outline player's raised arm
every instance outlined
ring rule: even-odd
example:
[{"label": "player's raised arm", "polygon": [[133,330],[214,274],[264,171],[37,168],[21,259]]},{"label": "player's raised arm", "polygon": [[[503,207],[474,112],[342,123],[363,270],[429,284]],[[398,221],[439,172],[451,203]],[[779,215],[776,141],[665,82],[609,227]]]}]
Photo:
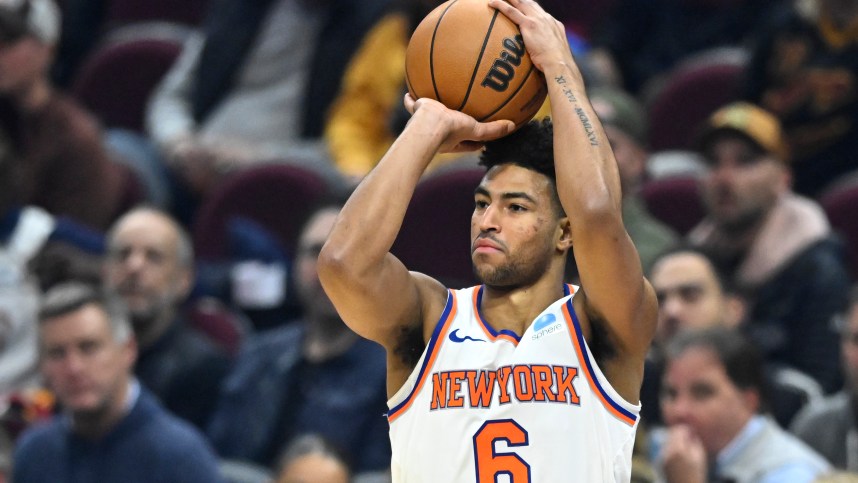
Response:
[{"label": "player's raised arm", "polygon": [[612,384],[628,399],[636,402],[643,371],[643,359],[650,344],[655,325],[657,305],[652,289],[643,277],[639,256],[623,225],[621,210],[621,188],[615,159],[601,125],[586,96],[583,79],[570,51],[562,24],[550,16],[532,0],[492,0],[490,4],[519,24],[528,51],[534,64],[544,73],[548,86],[554,129],[554,146],[558,193],[570,221],[574,251],[584,295],[583,315],[585,330],[592,333],[598,323],[619,356],[604,362]]},{"label": "player's raised arm", "polygon": [[319,257],[318,269],[321,282],[345,322],[359,334],[382,344],[391,352],[404,332],[441,315],[446,299],[446,291],[440,283],[423,275],[411,273],[389,251],[398,233],[407,207],[421,174],[436,153],[475,148],[483,142],[509,133],[512,129],[512,122],[477,123],[472,117],[448,109],[436,101],[422,99],[415,102],[406,96],[406,106],[413,114],[406,127],[373,171],[365,178],[345,205]]}]

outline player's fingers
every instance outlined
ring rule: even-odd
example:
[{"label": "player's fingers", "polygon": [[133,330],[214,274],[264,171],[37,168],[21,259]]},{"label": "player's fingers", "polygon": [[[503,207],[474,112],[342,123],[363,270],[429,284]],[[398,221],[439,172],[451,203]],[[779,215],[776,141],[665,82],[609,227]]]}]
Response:
[{"label": "player's fingers", "polygon": [[506,3],[528,16],[539,12],[543,10],[536,1],[532,0],[505,0]]},{"label": "player's fingers", "polygon": [[489,0],[489,6],[498,10],[515,23],[518,24],[525,20],[525,15],[507,0]]},{"label": "player's fingers", "polygon": [[514,129],[515,125],[512,121],[506,120],[499,120],[485,123],[479,123],[475,129],[476,140],[485,141],[496,139],[511,133]]},{"label": "player's fingers", "polygon": [[484,146],[484,142],[470,141],[463,141],[455,146],[447,152],[452,153],[460,153],[471,152],[476,151],[480,149]]},{"label": "player's fingers", "polygon": [[410,93],[406,93],[403,99],[404,105],[407,111],[411,114],[413,114],[416,101],[411,97]]}]

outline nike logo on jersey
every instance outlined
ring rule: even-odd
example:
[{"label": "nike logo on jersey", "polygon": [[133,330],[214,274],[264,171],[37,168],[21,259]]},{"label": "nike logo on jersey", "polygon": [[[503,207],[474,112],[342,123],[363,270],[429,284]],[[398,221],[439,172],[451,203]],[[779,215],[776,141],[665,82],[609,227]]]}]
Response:
[{"label": "nike logo on jersey", "polygon": [[456,329],[449,334],[449,339],[453,342],[457,343],[461,343],[466,341],[481,342],[486,342],[482,339],[477,339],[466,335],[466,336],[462,337],[457,334],[460,329]]}]

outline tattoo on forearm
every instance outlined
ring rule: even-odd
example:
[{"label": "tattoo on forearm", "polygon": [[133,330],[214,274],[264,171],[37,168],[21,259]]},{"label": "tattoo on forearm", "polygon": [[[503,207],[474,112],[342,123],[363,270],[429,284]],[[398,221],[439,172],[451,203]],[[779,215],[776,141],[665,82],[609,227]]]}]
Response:
[{"label": "tattoo on forearm", "polygon": [[572,91],[567,87],[565,87],[567,83],[564,77],[562,75],[555,78],[555,82],[559,85],[564,86],[562,92],[572,104],[577,104],[577,99],[574,95]]},{"label": "tattoo on forearm", "polygon": [[568,87],[566,87],[567,82],[562,75],[555,77],[555,81],[558,85],[563,86],[562,91],[565,96],[575,107],[575,111],[581,121],[589,141],[592,146],[598,146],[599,142],[592,124],[586,112],[580,107],[577,99],[572,90]]},{"label": "tattoo on forearm", "polygon": [[578,107],[575,110],[583,126],[591,146],[598,146],[599,143],[592,125],[586,113],[582,108]]}]

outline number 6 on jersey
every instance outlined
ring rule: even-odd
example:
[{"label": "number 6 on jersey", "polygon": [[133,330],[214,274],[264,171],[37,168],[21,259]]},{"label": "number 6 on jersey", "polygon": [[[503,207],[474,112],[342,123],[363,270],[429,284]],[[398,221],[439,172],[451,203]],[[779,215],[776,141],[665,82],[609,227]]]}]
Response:
[{"label": "number 6 on jersey", "polygon": [[473,440],[477,483],[496,483],[499,475],[508,475],[510,483],[531,483],[530,465],[514,452],[504,453],[497,453],[495,449],[495,443],[499,441],[505,441],[508,447],[528,446],[528,433],[512,419],[492,420],[485,422],[475,434]]}]

